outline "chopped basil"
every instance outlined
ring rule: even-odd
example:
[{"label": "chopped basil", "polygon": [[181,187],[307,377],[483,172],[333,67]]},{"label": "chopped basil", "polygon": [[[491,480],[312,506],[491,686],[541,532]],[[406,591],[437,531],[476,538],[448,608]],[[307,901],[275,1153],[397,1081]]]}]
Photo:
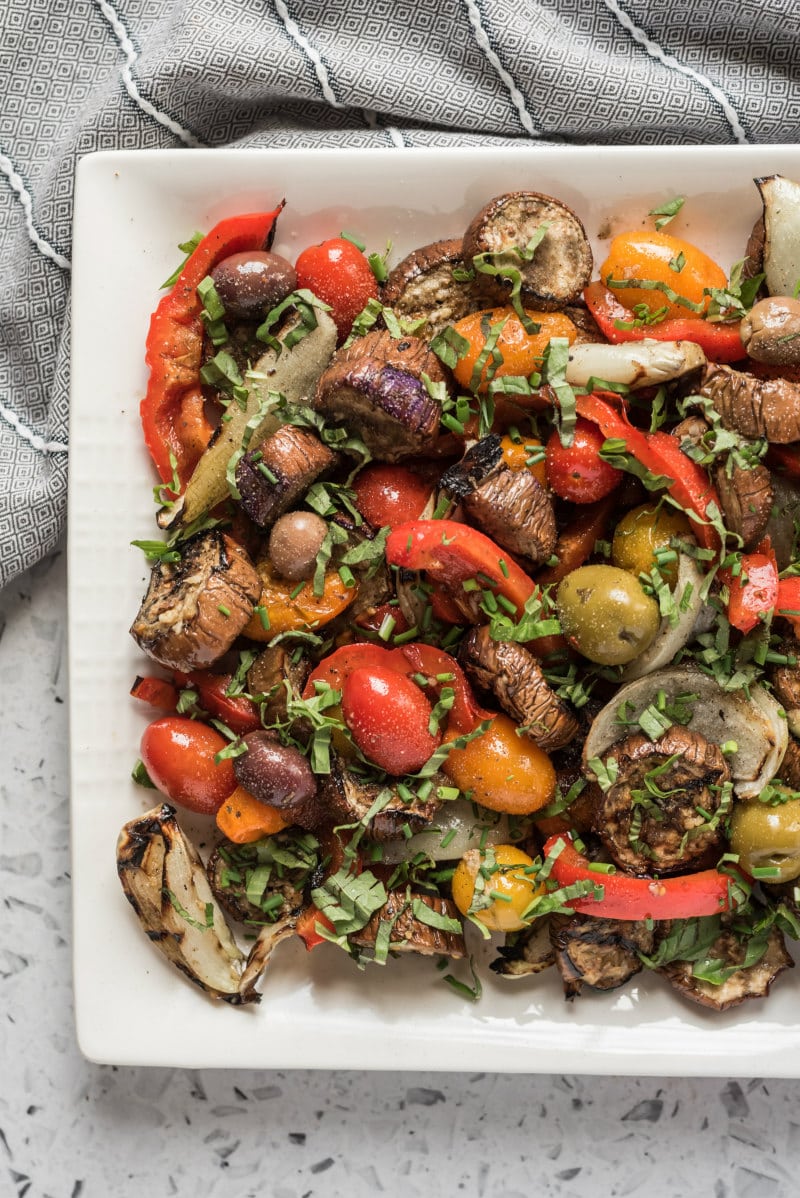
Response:
[{"label": "chopped basil", "polygon": [[204,238],[204,234],[197,231],[187,241],[178,244],[178,248],[185,256],[179,265],[167,279],[160,285],[160,289],[164,289],[171,288],[177,281],[192,254]]},{"label": "chopped basil", "polygon": [[660,206],[649,211],[648,215],[659,217],[655,222],[655,226],[656,230],[660,230],[664,227],[676,216],[683,206],[685,202],[685,197],[680,196],[673,199]]}]

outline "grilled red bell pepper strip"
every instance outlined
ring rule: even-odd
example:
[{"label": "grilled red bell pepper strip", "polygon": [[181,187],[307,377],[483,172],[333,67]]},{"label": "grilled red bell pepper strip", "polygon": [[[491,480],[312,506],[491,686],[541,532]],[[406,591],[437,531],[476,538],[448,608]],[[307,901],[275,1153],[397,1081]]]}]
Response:
[{"label": "grilled red bell pepper strip", "polygon": [[796,576],[778,580],[777,595],[775,603],[775,613],[790,621],[793,625],[796,636],[800,631],[800,577]]},{"label": "grilled red bell pepper strip", "polygon": [[537,587],[525,572],[492,540],[469,526],[450,520],[417,520],[400,525],[387,537],[386,558],[388,564],[416,571],[425,571],[429,579],[454,592],[466,584],[489,589],[512,605],[517,615],[521,617],[526,602],[537,592]]},{"label": "grilled red bell pepper strip", "polygon": [[220,721],[239,736],[262,727],[258,705],[242,694],[228,696],[227,691],[233,675],[200,670],[186,673],[179,671],[174,672],[174,679],[179,688],[195,690],[198,696],[198,706],[214,718]]},{"label": "grilled red bell pepper strip", "polygon": [[445,686],[454,690],[454,701],[447,714],[446,735],[450,738],[471,732],[481,721],[493,715],[479,705],[459,664],[452,656],[437,647],[420,643],[412,643],[391,649],[364,642],[342,646],[322,660],[309,677],[302,695],[306,700],[316,694],[316,683],[325,683],[335,690],[342,690],[347,677],[357,669],[391,669],[407,677],[422,674],[428,681],[426,693],[439,695]]},{"label": "grilled red bell pepper strip", "polygon": [[173,711],[177,710],[178,694],[177,688],[168,681],[154,676],[137,676],[130,692],[131,696],[157,709],[165,711]]},{"label": "grilled red bell pepper strip", "polygon": [[620,329],[617,322],[629,324],[635,321],[634,313],[621,304],[613,292],[601,282],[595,280],[586,287],[583,294],[587,307],[604,336],[613,344],[653,339],[660,341],[690,341],[699,345],[709,360],[719,363],[737,362],[748,356],[739,332],[739,323],[718,323],[699,318],[671,318],[658,323]]},{"label": "grilled red bell pepper strip", "polygon": [[[550,837],[544,844],[543,853],[545,858],[556,852],[549,875],[562,888],[577,882],[588,881],[603,889],[602,897],[595,898],[591,896],[569,900],[567,905],[577,912],[603,918],[623,920],[659,920],[682,919],[719,914],[736,906],[737,887],[735,877],[715,869],[708,869],[692,874],[668,878],[636,877],[620,873],[607,873],[591,869],[591,862],[577,850],[569,834],[561,833]],[[558,852],[559,843],[564,846]]]},{"label": "grilled red bell pepper strip", "polygon": [[202,427],[202,393],[199,375],[203,344],[202,303],[197,294],[197,286],[221,260],[234,253],[266,248],[280,208],[272,212],[241,215],[221,221],[202,239],[185,264],[172,290],[162,298],[152,316],[146,343],[145,360],[150,372],[147,392],[139,407],[145,442],[162,480],[169,483],[174,475],[170,455],[174,456],[181,485],[185,483],[212,431],[210,424]]},{"label": "grilled red bell pepper strip", "polygon": [[328,918],[313,905],[310,905],[301,912],[295,923],[295,932],[303,941],[308,952],[324,942],[326,938],[315,929],[317,924],[335,934],[335,928]]},{"label": "grilled red bell pepper strip", "polygon": [[716,550],[720,547],[719,535],[708,519],[709,504],[714,503],[719,511],[719,497],[705,470],[683,453],[676,438],[670,434],[662,432],[646,433],[630,424],[625,414],[614,407],[605,397],[608,393],[597,392],[576,397],[577,414],[597,424],[606,437],[623,440],[629,453],[647,469],[656,475],[663,475],[671,480],[667,488],[669,493],[690,517],[696,516],[693,526],[699,545]]},{"label": "grilled red bell pepper strip", "polygon": [[752,552],[741,556],[741,572],[735,576],[728,570],[722,571],[719,578],[728,585],[730,595],[727,612],[729,623],[744,634],[749,633],[759,622],[760,617],[767,614],[779,603],[780,589],[777,560],[768,537]]}]

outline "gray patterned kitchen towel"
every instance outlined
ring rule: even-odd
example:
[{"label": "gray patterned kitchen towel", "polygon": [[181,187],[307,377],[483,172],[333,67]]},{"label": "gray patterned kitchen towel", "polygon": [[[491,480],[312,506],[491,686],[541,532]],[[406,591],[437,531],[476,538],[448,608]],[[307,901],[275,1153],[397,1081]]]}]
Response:
[{"label": "gray patterned kitchen towel", "polygon": [[787,142],[800,140],[800,25],[797,0],[695,0],[687,6],[655,0],[1,0],[0,36],[0,586],[55,545],[64,521],[68,455],[68,313],[72,184],[77,158],[91,150],[178,146],[458,145],[523,140],[578,143]]}]

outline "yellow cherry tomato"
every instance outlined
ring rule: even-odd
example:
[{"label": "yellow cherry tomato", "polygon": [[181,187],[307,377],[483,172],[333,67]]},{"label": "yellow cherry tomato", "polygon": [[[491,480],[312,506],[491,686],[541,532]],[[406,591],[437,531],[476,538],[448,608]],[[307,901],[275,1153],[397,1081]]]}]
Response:
[{"label": "yellow cherry tomato", "polygon": [[534,875],[524,871],[533,865],[532,857],[516,847],[506,844],[500,844],[482,851],[476,849],[467,851],[456,867],[451,885],[454,903],[463,915],[471,914],[490,931],[511,932],[519,930],[528,925],[521,918],[535,896],[544,892],[544,886],[536,884]]},{"label": "yellow cherry tomato", "polygon": [[[643,572],[649,574],[656,562],[656,552],[660,549],[668,548],[672,537],[683,538],[693,536],[691,526],[686,516],[668,507],[651,504],[645,504],[631,510],[623,516],[616,528],[612,541],[611,558],[613,565],[637,576]],[[677,562],[672,562],[661,569],[664,579],[672,588],[677,580]]]},{"label": "yellow cherry tomato", "polygon": [[[503,436],[501,440],[503,463],[513,471],[521,471],[527,469],[539,482],[542,487],[546,487],[546,477],[544,448],[541,441],[534,437],[524,437],[519,442],[515,441],[509,436]],[[536,450],[542,450],[538,460],[531,461],[536,455]]]},{"label": "yellow cherry tomato", "polygon": [[487,337],[484,331],[485,317],[490,325],[505,321],[496,343],[496,349],[502,356],[502,362],[495,368],[490,355],[480,374],[479,392],[485,392],[491,379],[506,376],[526,376],[540,371],[544,352],[552,337],[565,337],[571,345],[578,333],[572,321],[562,313],[544,313],[526,309],[526,313],[539,327],[539,333],[529,334],[512,307],[500,307],[471,314],[454,323],[455,330],[469,342],[469,350],[457,362],[453,370],[455,378],[462,387],[469,388],[477,362],[486,345]]},{"label": "yellow cherry tomato", "polygon": [[634,231],[621,234],[612,240],[607,257],[600,268],[601,281],[608,286],[609,275],[613,280],[655,281],[664,284],[678,295],[694,304],[702,304],[702,312],[669,300],[663,290],[638,287],[611,287],[618,301],[629,309],[644,303],[651,313],[666,306],[665,319],[702,317],[711,298],[703,293],[705,288],[726,288],[727,281],[724,271],[702,251],[688,242],[666,233],[651,231]]},{"label": "yellow cherry tomato", "polygon": [[517,725],[506,714],[498,714],[491,722],[487,731],[467,744],[464,748],[451,750],[441,767],[443,771],[463,792],[468,792],[474,801],[491,810],[518,815],[529,814],[548,804],[555,794],[556,774],[551,761],[545,752],[526,736],[517,734]]},{"label": "yellow cherry tomato", "polygon": [[243,631],[244,636],[256,641],[267,642],[279,633],[323,626],[343,612],[356,597],[358,588],[345,586],[336,570],[325,573],[323,593],[320,597],[314,594],[313,581],[307,581],[295,595],[298,584],[279,578],[272,570],[267,559],[255,566],[262,580],[262,591],[258,606],[266,611],[266,620],[262,620],[260,612],[256,610]]}]

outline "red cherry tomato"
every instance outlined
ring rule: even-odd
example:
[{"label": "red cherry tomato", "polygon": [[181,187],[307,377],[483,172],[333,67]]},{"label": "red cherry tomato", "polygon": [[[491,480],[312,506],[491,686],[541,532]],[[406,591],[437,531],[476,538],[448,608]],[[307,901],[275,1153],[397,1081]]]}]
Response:
[{"label": "red cherry tomato", "polygon": [[214,758],[228,743],[221,734],[203,723],[181,716],[165,716],[151,723],[144,731],[140,746],[141,757],[149,776],[157,788],[175,803],[201,814],[213,814],[233,792],[237,785],[231,760],[226,758],[216,765]]},{"label": "red cherry tomato", "polygon": [[432,491],[430,483],[407,466],[376,463],[368,466],[359,473],[352,486],[356,493],[358,511],[375,528],[392,527],[405,522],[417,519],[423,511]]},{"label": "red cherry tomato", "polygon": [[592,503],[610,494],[621,481],[622,473],[600,458],[599,452],[605,440],[605,436],[596,425],[586,419],[578,418],[573,443],[568,447],[562,446],[557,429],[552,433],[547,443],[545,463],[548,484],[558,497],[578,504]]},{"label": "red cherry tomato", "polygon": [[363,667],[354,670],[345,680],[342,695],[342,709],[343,717],[358,748],[373,762],[389,773],[397,775],[416,771],[427,761],[441,742],[441,733],[431,734],[429,730],[431,706],[421,689],[409,678],[389,668]]},{"label": "red cherry tomato", "polygon": [[225,724],[230,730],[240,736],[262,727],[259,710],[255,703],[243,695],[228,696],[226,692],[231,680],[231,674],[217,674],[206,671],[196,671],[189,673],[175,671],[174,677],[176,684],[182,688],[189,688],[197,691],[200,708]]},{"label": "red cherry tomato", "polygon": [[355,318],[372,298],[378,298],[378,285],[367,258],[353,243],[343,238],[333,238],[304,250],[296,260],[297,287],[310,289],[319,299],[331,306],[331,315],[336,324],[340,342],[348,336]]}]

